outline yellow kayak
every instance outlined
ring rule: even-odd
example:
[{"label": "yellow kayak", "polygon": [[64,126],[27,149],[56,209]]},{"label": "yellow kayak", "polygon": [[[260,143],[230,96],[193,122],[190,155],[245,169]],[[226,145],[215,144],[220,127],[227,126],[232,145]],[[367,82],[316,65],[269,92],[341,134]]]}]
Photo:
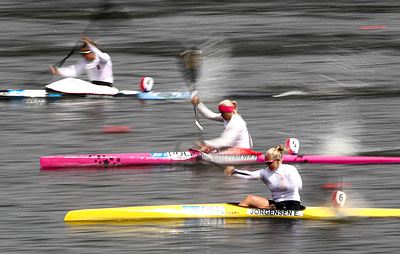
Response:
[{"label": "yellow kayak", "polygon": [[68,212],[65,218],[65,222],[95,222],[118,221],[124,221],[144,219],[174,219],[197,218],[274,218],[297,219],[322,219],[326,220],[333,219],[337,219],[349,217],[400,217],[400,209],[382,208],[342,208],[320,207],[308,207],[303,210],[276,210],[253,208],[242,207],[235,204],[226,203],[224,204],[199,204],[177,205],[147,206],[93,209],[75,210]]}]

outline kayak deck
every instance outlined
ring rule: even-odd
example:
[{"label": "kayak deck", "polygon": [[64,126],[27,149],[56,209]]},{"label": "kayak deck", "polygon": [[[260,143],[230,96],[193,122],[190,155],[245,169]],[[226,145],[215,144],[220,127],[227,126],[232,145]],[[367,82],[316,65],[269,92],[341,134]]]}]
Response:
[{"label": "kayak deck", "polygon": [[370,208],[341,208],[319,207],[308,207],[303,210],[275,210],[243,207],[233,204],[228,203],[226,204],[200,204],[178,205],[148,206],[111,208],[94,209],[76,210],[68,212],[64,218],[65,222],[97,222],[118,221],[162,219],[178,219],[201,218],[270,218],[293,219],[312,219],[329,220],[342,219],[348,217],[400,217],[400,209]]}]

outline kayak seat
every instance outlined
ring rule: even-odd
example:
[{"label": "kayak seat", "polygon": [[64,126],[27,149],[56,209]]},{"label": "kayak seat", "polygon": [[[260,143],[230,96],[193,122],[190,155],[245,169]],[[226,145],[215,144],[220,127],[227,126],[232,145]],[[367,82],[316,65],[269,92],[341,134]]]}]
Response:
[{"label": "kayak seat", "polygon": [[[226,204],[232,205],[239,206],[239,205],[239,203],[236,203],[230,202]],[[299,210],[304,210],[307,208],[305,206],[301,205],[300,204],[301,209]],[[240,207],[244,207],[242,206],[240,206]]]}]

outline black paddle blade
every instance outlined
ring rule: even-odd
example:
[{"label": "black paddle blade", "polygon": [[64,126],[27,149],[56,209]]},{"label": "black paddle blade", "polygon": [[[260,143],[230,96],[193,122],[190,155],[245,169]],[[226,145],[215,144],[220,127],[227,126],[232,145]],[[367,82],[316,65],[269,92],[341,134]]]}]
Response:
[{"label": "black paddle blade", "polygon": [[195,49],[191,49],[193,50],[186,50],[179,55],[183,58],[186,71],[186,80],[190,81],[191,83],[195,83],[199,77],[202,65],[202,51]]},{"label": "black paddle blade", "polygon": [[103,0],[99,5],[99,11],[91,15],[91,20],[93,21],[101,19],[132,19],[133,17],[130,12],[121,6],[109,0]]}]

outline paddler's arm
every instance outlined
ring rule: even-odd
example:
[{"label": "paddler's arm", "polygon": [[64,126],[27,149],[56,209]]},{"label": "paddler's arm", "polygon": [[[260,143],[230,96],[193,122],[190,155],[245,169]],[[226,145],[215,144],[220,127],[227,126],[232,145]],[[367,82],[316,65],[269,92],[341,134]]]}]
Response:
[{"label": "paddler's arm", "polygon": [[289,174],[284,178],[286,178],[285,180],[286,186],[285,186],[287,190],[293,190],[297,188],[300,190],[302,189],[302,180],[300,175],[297,170],[298,169],[295,169],[288,172]]},{"label": "paddler's arm", "polygon": [[98,48],[97,47],[88,37],[84,36],[82,36],[81,39],[81,41],[85,43],[89,48],[101,61],[105,63],[111,60],[111,58],[109,54],[103,52]]},{"label": "paddler's arm", "polygon": [[69,77],[75,77],[80,73],[82,72],[77,69],[82,69],[85,67],[78,67],[82,64],[77,63],[76,65],[72,65],[68,67],[59,68],[51,65],[49,67],[49,71],[52,75],[56,76]]},{"label": "paddler's arm", "polygon": [[225,168],[224,172],[230,176],[234,176],[242,179],[251,180],[260,180],[260,172],[258,171],[239,170],[233,166],[229,166]]},{"label": "paddler's arm", "polygon": [[221,115],[211,111],[211,110],[207,108],[203,102],[201,102],[199,97],[198,94],[194,94],[192,97],[191,101],[198,109],[203,116],[208,119],[218,121],[223,122],[223,117],[222,119]]},{"label": "paddler's arm", "polygon": [[49,69],[50,73],[56,76],[71,77],[76,77],[83,72],[85,68],[85,64],[84,61],[80,60],[77,64],[66,67],[59,68],[51,65],[50,64]]}]

